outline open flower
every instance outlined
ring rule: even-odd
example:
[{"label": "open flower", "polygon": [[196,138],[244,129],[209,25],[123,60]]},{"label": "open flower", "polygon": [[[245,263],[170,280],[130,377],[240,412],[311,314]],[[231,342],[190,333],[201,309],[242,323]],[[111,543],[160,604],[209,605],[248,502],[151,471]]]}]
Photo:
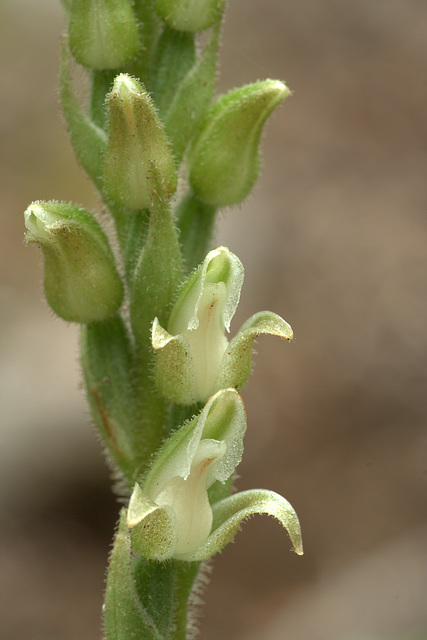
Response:
[{"label": "open flower", "polygon": [[219,551],[233,539],[243,519],[255,513],[267,513],[276,517],[288,531],[297,553],[302,553],[300,530],[298,519],[291,505],[283,498],[274,492],[261,490],[247,491],[233,495],[211,503],[209,489],[217,482],[224,484],[231,478],[242,457],[246,419],[242,399],[233,389],[226,389],[219,392],[208,402],[200,414],[177,430],[157,453],[143,483],[135,485],[128,509],[127,520],[133,548],[146,558],[159,561],[171,558],[190,561],[207,559]]},{"label": "open flower", "polygon": [[157,353],[156,364],[156,382],[159,389],[167,398],[179,404],[191,404],[205,401],[219,389],[228,388],[242,389],[250,373],[254,340],[261,334],[271,334],[292,340],[292,329],[281,317],[269,311],[259,312],[246,321],[234,338],[229,342],[226,336],[239,301],[244,275],[243,267],[239,259],[224,246],[210,252],[200,266],[186,281],[174,306],[166,331],[155,318],[152,331],[152,344]]}]

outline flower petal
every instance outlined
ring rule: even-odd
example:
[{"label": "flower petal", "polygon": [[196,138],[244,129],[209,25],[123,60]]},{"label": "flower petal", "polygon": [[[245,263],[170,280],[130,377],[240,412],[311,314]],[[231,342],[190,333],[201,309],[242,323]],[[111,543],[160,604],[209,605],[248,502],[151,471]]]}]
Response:
[{"label": "flower petal", "polygon": [[172,508],[165,506],[159,507],[145,495],[140,486],[136,483],[132,494],[127,513],[127,525],[130,531],[132,547],[145,558],[160,561],[171,557],[176,547],[177,531],[174,514]]},{"label": "flower petal", "polygon": [[194,553],[182,555],[180,559],[190,561],[206,560],[218,552],[233,539],[238,531],[243,520],[255,514],[266,514],[275,517],[288,532],[296,553],[301,556],[303,552],[300,525],[296,512],[287,500],[275,492],[261,489],[255,489],[238,493],[228,497],[213,505],[213,523],[212,532],[204,544],[198,548]]},{"label": "flower petal", "polygon": [[287,340],[291,340],[293,336],[292,330],[289,324],[276,314],[269,311],[263,311],[255,314],[244,323],[239,331],[229,344],[222,361],[216,385],[219,388],[231,387],[239,390],[244,386],[250,374],[252,363],[253,345],[256,338],[262,334],[267,334],[276,335]]},{"label": "flower petal", "polygon": [[243,265],[239,259],[224,246],[209,252],[201,265],[187,280],[183,286],[171,314],[168,329],[171,334],[176,335],[187,330],[191,331],[197,329],[199,325],[198,312],[204,289],[206,284],[224,282],[227,292],[222,315],[223,324],[228,331],[239,301],[244,275]]},{"label": "flower petal", "polygon": [[152,330],[152,345],[156,352],[156,359],[155,374],[157,389],[173,403],[190,405],[197,403],[197,388],[192,355],[187,337],[181,334],[174,337],[162,328],[157,318],[154,319]]}]

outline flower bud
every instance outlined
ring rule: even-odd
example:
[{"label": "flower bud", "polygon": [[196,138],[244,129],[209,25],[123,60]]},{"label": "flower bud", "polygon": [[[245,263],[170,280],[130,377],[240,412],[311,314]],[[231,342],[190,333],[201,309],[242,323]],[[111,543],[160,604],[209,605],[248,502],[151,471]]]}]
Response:
[{"label": "flower bud", "polygon": [[205,30],[210,27],[220,19],[225,5],[225,0],[197,0],[197,3],[192,0],[156,0],[156,9],[160,17],[172,28],[177,30],[193,32]]},{"label": "flower bud", "polygon": [[282,82],[274,80],[265,80],[236,89],[221,97],[214,103],[206,116],[204,124],[189,153],[190,182],[194,192],[202,201],[215,206],[222,207],[239,203],[248,196],[253,187],[258,176],[260,167],[259,144],[265,122],[276,106],[289,95],[289,90]]},{"label": "flower bud", "polygon": [[117,204],[135,209],[149,208],[168,199],[175,192],[177,183],[177,174],[174,160],[168,140],[153,103],[147,91],[133,78],[125,74],[120,74],[115,80],[112,91],[107,97],[109,116],[109,137],[104,166],[104,183],[107,193]]},{"label": "flower bud", "polygon": [[84,66],[95,69],[115,69],[128,62],[138,53],[139,45],[138,24],[132,9],[132,0],[73,0],[71,5],[69,29],[69,41],[71,53],[78,62]]},{"label": "flower bud", "polygon": [[114,314],[121,304],[123,297],[123,286],[115,265],[113,255],[106,236],[93,216],[83,209],[66,203],[37,201],[31,204],[25,212],[25,221],[28,232],[26,236],[27,242],[37,243],[43,251],[45,262],[44,284],[47,301],[55,313],[66,321],[88,323],[105,320]]},{"label": "flower bud", "polygon": [[156,352],[155,374],[157,387],[170,400],[179,404],[191,404],[205,401],[220,389],[232,387],[240,391],[250,374],[254,340],[261,334],[273,334],[288,339],[292,339],[292,329],[284,320],[275,314],[267,311],[256,314],[247,321],[230,343],[226,336],[238,304],[244,275],[243,266],[238,258],[225,247],[220,247],[207,255],[203,263],[185,282],[171,312],[167,332],[155,318],[152,330],[152,344]]}]

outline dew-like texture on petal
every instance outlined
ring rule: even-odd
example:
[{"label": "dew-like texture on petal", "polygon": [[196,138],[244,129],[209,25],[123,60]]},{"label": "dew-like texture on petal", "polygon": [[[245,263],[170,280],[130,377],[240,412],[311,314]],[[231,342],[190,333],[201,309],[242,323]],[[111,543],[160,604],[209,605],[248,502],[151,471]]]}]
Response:
[{"label": "dew-like texture on petal", "polygon": [[247,425],[241,397],[233,390],[222,390],[211,399],[199,415],[176,431],[157,453],[142,487],[136,484],[129,504],[128,523],[132,533],[132,544],[137,551],[148,558],[164,559],[193,553],[203,546],[212,529],[212,510],[207,491],[217,481],[226,482],[241,460],[243,449],[243,436]]},{"label": "dew-like texture on petal", "polygon": [[191,554],[187,554],[183,559],[191,561],[206,559],[218,552],[227,544],[232,541],[238,531],[243,520],[255,514],[265,514],[275,517],[289,533],[295,552],[299,555],[303,554],[300,524],[295,511],[287,500],[275,492],[261,489],[255,489],[238,493],[228,497],[213,505],[213,521],[212,532],[206,541],[204,545]]},{"label": "dew-like texture on petal", "polygon": [[152,344],[157,353],[156,366],[156,380],[159,390],[169,399],[179,404],[192,404],[198,402],[206,402],[214,393],[228,385],[218,387],[217,382],[222,362],[228,346],[226,335],[238,304],[244,276],[243,266],[238,258],[223,246],[210,252],[200,266],[184,283],[170,316],[167,331],[155,320],[153,324]]}]

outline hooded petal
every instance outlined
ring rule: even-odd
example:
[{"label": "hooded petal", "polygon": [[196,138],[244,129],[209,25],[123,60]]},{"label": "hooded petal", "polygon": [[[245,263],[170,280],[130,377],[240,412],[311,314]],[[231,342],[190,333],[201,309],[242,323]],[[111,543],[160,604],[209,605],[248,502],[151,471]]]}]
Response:
[{"label": "hooded petal", "polygon": [[172,334],[177,334],[187,330],[192,331],[199,327],[199,313],[204,289],[207,284],[225,283],[226,293],[221,318],[224,328],[229,331],[231,320],[236,310],[240,297],[241,288],[243,284],[244,274],[243,266],[240,260],[224,246],[209,252],[201,265],[188,279],[182,288],[171,314],[167,330]]},{"label": "hooded petal", "polygon": [[156,366],[156,380],[159,390],[169,399],[179,404],[192,404],[198,402],[204,402],[220,388],[216,383],[222,360],[229,344],[224,332],[229,330],[230,324],[238,303],[243,280],[243,267],[239,259],[223,246],[209,253],[202,264],[185,282],[172,311],[166,332],[155,319],[153,325],[152,344],[157,353]]}]

